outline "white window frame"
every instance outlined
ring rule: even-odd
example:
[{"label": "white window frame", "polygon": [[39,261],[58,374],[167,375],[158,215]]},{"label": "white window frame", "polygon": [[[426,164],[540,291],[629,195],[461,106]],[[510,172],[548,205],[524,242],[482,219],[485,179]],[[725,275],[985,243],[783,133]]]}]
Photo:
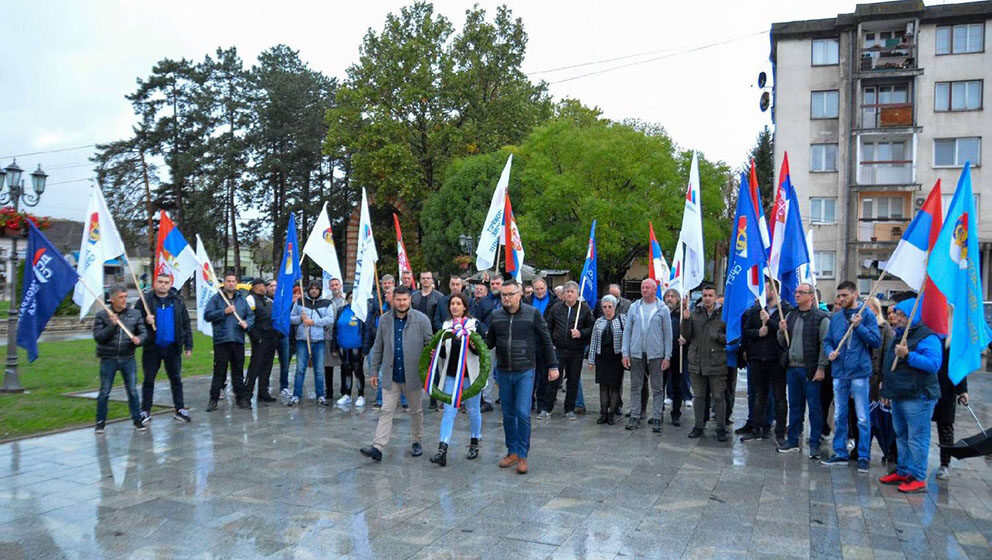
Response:
[{"label": "white window frame", "polygon": [[[905,197],[893,196],[872,196],[861,199],[860,218],[865,220],[892,221],[898,221],[905,220],[907,212]],[[898,208],[900,211],[901,216],[893,216],[893,201],[898,202]],[[870,203],[870,215],[865,215],[865,203]],[[884,206],[885,210],[885,216],[880,216],[880,209]]]},{"label": "white window frame", "polygon": [[[811,92],[810,101],[810,119],[816,120],[829,119],[839,119],[839,90],[817,90]],[[832,97],[837,101],[833,107],[834,113],[831,115],[827,114],[828,105],[827,100]],[[815,108],[818,104],[822,113],[819,117],[815,113]],[[817,100],[818,95],[821,98]]]},{"label": "white window frame", "polygon": [[[816,275],[817,279],[832,279],[836,277],[836,251],[818,251],[814,250],[813,263],[814,272]],[[832,268],[827,272],[822,271],[820,267],[822,258],[826,255],[829,255],[832,260]]]},{"label": "white window frame", "polygon": [[[819,143],[810,145],[810,173],[833,173],[837,172],[837,160],[838,144],[834,143]],[[831,146],[833,147],[833,164],[832,168],[826,167],[827,159],[826,157]],[[819,162],[822,166],[816,165],[817,148],[823,148],[819,155]]]},{"label": "white window frame", "polygon": [[[963,140],[978,140],[978,161],[971,161],[972,167],[981,167],[982,137],[960,137],[958,138],[935,138],[933,141],[933,168],[962,168],[964,165],[964,161],[960,159],[960,154],[959,143]],[[939,165],[936,160],[938,142],[946,142],[953,141],[955,154],[954,159],[954,163],[950,164],[943,163]]]},{"label": "white window frame", "polygon": [[[828,38],[826,39],[815,39],[811,41],[811,66],[826,66],[839,65],[839,38]],[[818,45],[822,50],[824,61],[817,62],[816,57]],[[833,60],[828,56],[833,53]],[[831,46],[831,50],[827,49]]]},{"label": "white window frame", "polygon": [[[935,82],[934,97],[934,112],[954,112],[975,111],[983,109],[984,86],[984,80],[979,79],[977,80],[945,81]],[[969,84],[978,84],[978,104],[974,107],[967,107],[959,109],[954,109],[954,85],[962,85],[965,89],[965,102],[967,103],[968,96],[967,91]],[[947,89],[946,97],[947,101],[946,109],[938,106],[938,92],[942,87]]]},{"label": "white window frame", "polygon": [[[967,54],[984,52],[984,34],[985,36],[984,22],[965,24],[938,26],[935,31],[935,55],[939,56],[959,54]],[[957,50],[954,39],[955,31],[964,28],[965,30],[965,45],[961,50]],[[942,53],[939,47],[938,38],[941,33],[947,33],[947,50]],[[980,42],[977,50],[967,50],[973,32]]]},{"label": "white window frame", "polygon": [[[827,225],[836,224],[837,220],[836,207],[837,197],[810,197],[810,215],[809,222],[812,224]],[[828,202],[833,204],[833,218],[828,220],[825,211]],[[814,213],[814,202],[819,202],[819,213]]]}]

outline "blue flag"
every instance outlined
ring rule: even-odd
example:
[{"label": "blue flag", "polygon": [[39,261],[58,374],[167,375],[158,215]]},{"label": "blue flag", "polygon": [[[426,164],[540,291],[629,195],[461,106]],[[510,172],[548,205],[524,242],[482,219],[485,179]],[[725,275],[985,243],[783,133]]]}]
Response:
[{"label": "blue flag", "polygon": [[966,162],[939,234],[930,252],[927,268],[927,273],[938,290],[945,295],[948,304],[954,309],[950,331],[950,343],[948,363],[948,376],[955,385],[981,365],[981,354],[992,338],[989,327],[984,318],[982,299],[983,292],[979,267],[978,227],[970,174],[970,162]]},{"label": "blue flag", "polygon": [[30,228],[26,253],[26,258],[16,339],[17,345],[27,351],[29,362],[35,361],[38,356],[37,342],[47,323],[69,291],[73,289],[79,278],[76,272],[43,234],[28,220]]},{"label": "blue flag", "polygon": [[591,227],[586,257],[580,277],[580,298],[586,301],[591,307],[595,306],[598,300],[598,289],[597,256],[595,236],[596,221],[594,220]]},{"label": "blue flag", "polygon": [[273,327],[278,331],[288,336],[290,332],[290,315],[293,303],[293,288],[301,277],[299,250],[297,240],[295,216],[290,213],[282,262],[278,271],[276,291],[274,297],[272,315]]},{"label": "blue flag", "polygon": [[742,173],[741,178],[733,233],[722,312],[722,317],[726,324],[726,336],[729,351],[736,344],[741,335],[741,316],[757,301],[764,301],[764,284],[762,273],[766,265],[766,255],[759,226],[759,219],[750,198],[747,177]]}]

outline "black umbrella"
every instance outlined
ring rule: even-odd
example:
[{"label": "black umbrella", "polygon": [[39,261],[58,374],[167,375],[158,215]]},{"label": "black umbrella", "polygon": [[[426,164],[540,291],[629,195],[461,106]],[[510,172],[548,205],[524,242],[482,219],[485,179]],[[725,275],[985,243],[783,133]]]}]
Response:
[{"label": "black umbrella", "polygon": [[961,440],[946,448],[951,456],[960,460],[968,458],[988,455],[992,455],[992,429],[985,430],[972,409],[969,405],[965,405],[974,418],[981,432],[970,437]]}]

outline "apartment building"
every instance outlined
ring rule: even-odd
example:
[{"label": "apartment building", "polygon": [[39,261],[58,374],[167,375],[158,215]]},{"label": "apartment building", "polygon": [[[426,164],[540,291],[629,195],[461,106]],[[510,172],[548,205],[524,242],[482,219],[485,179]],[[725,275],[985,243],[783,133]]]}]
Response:
[{"label": "apartment building", "polygon": [[[941,181],[945,213],[965,161],[971,161],[975,205],[979,215],[981,272],[987,301],[992,285],[992,172],[984,169],[992,163],[992,107],[985,107],[986,89],[992,75],[992,1],[927,6],[918,0],[858,4],[854,12],[827,19],[774,23],[771,30],[771,57],[774,78],[773,115],[777,166],[788,151],[791,177],[800,199],[804,224],[813,231],[815,268],[824,298],[832,300],[837,282],[855,279],[862,293],[867,294],[916,210],[937,181]],[[907,289],[898,279],[882,281],[873,293],[887,299],[892,292]]]}]

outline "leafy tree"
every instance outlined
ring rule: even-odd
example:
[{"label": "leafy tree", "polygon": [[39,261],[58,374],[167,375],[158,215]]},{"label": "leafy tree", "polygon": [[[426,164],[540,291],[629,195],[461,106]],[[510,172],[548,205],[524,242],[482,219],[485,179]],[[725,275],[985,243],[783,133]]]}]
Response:
[{"label": "leafy tree", "polygon": [[774,193],[777,186],[775,179],[777,172],[774,159],[774,135],[766,125],[757,135],[756,142],[748,154],[748,161],[744,166],[749,168],[750,161],[754,159],[756,176],[758,180],[760,197],[764,210],[768,215],[774,200]]}]

